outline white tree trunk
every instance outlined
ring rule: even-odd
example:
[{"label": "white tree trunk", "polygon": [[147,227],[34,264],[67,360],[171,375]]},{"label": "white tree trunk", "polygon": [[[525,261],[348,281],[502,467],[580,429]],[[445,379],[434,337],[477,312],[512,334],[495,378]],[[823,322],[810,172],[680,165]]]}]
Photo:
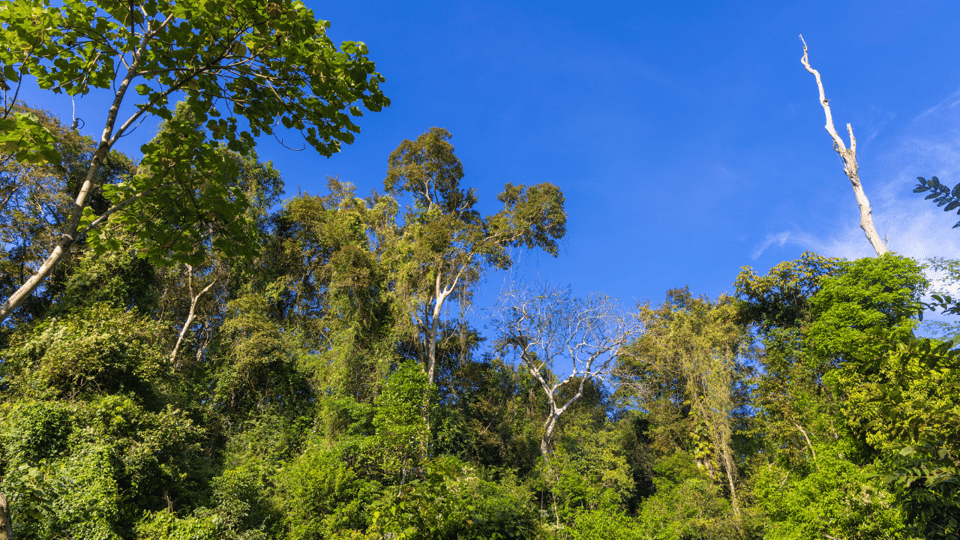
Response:
[{"label": "white tree trunk", "polygon": [[206,293],[216,284],[216,280],[213,281],[195,295],[193,293],[193,268],[188,263],[187,268],[188,288],[190,300],[190,308],[186,319],[179,334],[174,348],[169,358],[169,362],[176,368],[180,366],[175,362],[180,348],[190,327],[196,316],[196,306],[201,296]]},{"label": "white tree trunk", "polygon": [[834,143],[834,148],[841,157],[844,164],[844,171],[851,183],[860,211],[860,224],[868,240],[876,251],[877,256],[881,256],[887,252],[886,246],[875,229],[872,219],[872,210],[859,178],[856,157],[856,142],[851,124],[847,123],[847,129],[850,139],[850,146],[849,150],[835,128],[831,112],[819,72],[812,68],[808,60],[807,46],[801,35],[804,53],[801,61],[807,71],[815,76],[819,91],[820,102],[825,112],[826,122],[825,128],[830,135]]}]

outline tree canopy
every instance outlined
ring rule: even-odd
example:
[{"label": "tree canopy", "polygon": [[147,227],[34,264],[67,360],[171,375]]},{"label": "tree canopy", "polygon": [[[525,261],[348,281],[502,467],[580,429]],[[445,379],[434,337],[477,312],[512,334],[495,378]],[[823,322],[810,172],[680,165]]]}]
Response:
[{"label": "tree canopy", "polygon": [[[166,218],[161,224],[167,231],[233,223],[244,212],[243,195],[229,192],[230,166],[218,157],[220,143],[232,151],[250,151],[257,136],[274,134],[275,125],[297,130],[321,155],[333,154],[359,130],[350,117],[362,115],[359,105],[376,112],[390,103],[378,88],[384,78],[376,72],[363,43],[346,42],[338,49],[324,33],[327,25],[301,4],[286,0],[261,5],[257,2],[147,1],[124,3],[74,0],[57,5],[42,1],[0,3],[0,64],[6,89],[18,86],[24,76],[33,76],[44,90],[76,96],[98,89],[112,91],[111,107],[103,113],[103,129],[60,233],[43,264],[0,306],[0,319],[6,319],[48,276],[80,236],[102,225],[110,215],[127,210],[128,221],[138,205],[152,206]],[[144,160],[136,173],[115,184],[105,184],[97,174],[115,142],[151,115],[167,122],[159,137],[143,148]],[[5,119],[17,124],[8,128],[17,142],[35,131],[27,116],[12,114],[12,104],[5,104]],[[173,242],[165,246],[173,260],[197,264],[197,252],[186,242]],[[89,199],[102,190],[112,205],[99,216],[93,211]],[[145,238],[156,238],[156,232],[145,222],[131,228]],[[240,235],[217,244],[220,249],[246,245]],[[190,221],[191,211],[204,221],[200,224]],[[179,109],[169,102],[176,97]]]},{"label": "tree canopy", "polygon": [[[355,116],[387,106],[379,75],[360,41],[335,46],[325,34],[329,25],[296,1],[0,1],[0,67],[7,96],[0,119],[0,289],[7,300],[0,315],[0,539],[111,539],[657,539],[958,538],[960,534],[960,351],[954,341],[922,334],[925,310],[960,311],[943,288],[960,280],[960,262],[941,258],[929,263],[947,278],[931,285],[919,261],[892,253],[850,261],[807,252],[762,274],[744,266],[728,294],[712,299],[682,286],[667,290],[663,302],[628,305],[601,293],[578,297],[569,289],[515,281],[487,320],[469,312],[491,273],[511,269],[522,251],[537,249],[557,258],[568,229],[567,200],[559,185],[504,183],[490,214],[443,127],[403,141],[387,156],[382,189],[360,197],[353,183],[333,177],[323,193],[302,193],[283,201],[282,165],[260,161],[255,138],[295,130],[322,156],[338,151],[358,133]],[[100,140],[81,136],[77,127],[15,100],[17,86],[31,77],[49,92],[112,95]],[[118,139],[152,116],[156,134],[135,157],[115,151]],[[956,193],[920,180],[949,211]],[[856,178],[855,154],[848,153],[847,173]]]}]

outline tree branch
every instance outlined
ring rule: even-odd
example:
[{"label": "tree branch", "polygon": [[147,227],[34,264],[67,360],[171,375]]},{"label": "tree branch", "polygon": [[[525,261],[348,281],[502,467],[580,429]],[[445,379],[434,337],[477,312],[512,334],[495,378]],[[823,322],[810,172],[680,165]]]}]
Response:
[{"label": "tree branch", "polygon": [[830,135],[834,143],[834,149],[841,157],[844,163],[844,171],[851,183],[860,211],[860,226],[879,257],[888,252],[873,224],[871,207],[860,182],[856,157],[856,142],[851,124],[847,123],[847,129],[850,139],[850,146],[849,150],[835,128],[831,112],[819,72],[811,67],[808,58],[807,46],[801,34],[800,38],[803,43],[803,54],[801,61],[807,71],[815,76],[819,92],[820,102],[824,110],[826,120],[825,129]]},{"label": "tree branch", "polygon": [[193,291],[193,268],[190,264],[186,265],[188,282],[188,288],[190,299],[190,306],[188,315],[183,325],[174,348],[169,359],[170,363],[175,365],[176,358],[188,330],[196,316],[196,306],[201,296],[208,292],[217,282],[215,279],[198,293],[194,296]]}]

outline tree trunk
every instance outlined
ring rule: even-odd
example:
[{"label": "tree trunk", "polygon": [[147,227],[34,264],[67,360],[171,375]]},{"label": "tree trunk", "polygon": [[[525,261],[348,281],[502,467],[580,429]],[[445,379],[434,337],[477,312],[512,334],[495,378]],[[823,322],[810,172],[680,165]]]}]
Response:
[{"label": "tree trunk", "polygon": [[556,425],[558,418],[558,416],[552,410],[545,425],[543,435],[541,439],[540,449],[545,461],[548,460],[552,435],[552,433]]},{"label": "tree trunk", "polygon": [[196,316],[196,306],[201,296],[210,290],[216,283],[216,279],[195,295],[193,293],[193,268],[190,264],[186,265],[187,270],[188,286],[190,302],[190,306],[188,315],[183,325],[173,350],[170,355],[169,360],[170,364],[176,369],[180,367],[176,360],[179,350],[192,323]]},{"label": "tree trunk", "polygon": [[134,65],[119,86],[113,102],[97,149],[93,156],[84,181],[71,209],[60,237],[50,254],[37,271],[0,306],[0,324],[4,321],[46,280],[76,241],[80,220],[87,203],[87,199],[100,184],[97,177],[103,163],[107,158],[117,136],[123,133],[124,127],[115,135],[114,127],[121,103],[132,78]]},{"label": "tree trunk", "polygon": [[13,540],[12,521],[10,515],[8,502],[5,496],[0,492],[0,540]]},{"label": "tree trunk", "polygon": [[872,219],[872,212],[869,201],[864,191],[858,175],[858,164],[856,160],[856,140],[853,134],[852,125],[847,123],[847,129],[850,139],[850,148],[848,149],[836,130],[833,123],[832,114],[824,90],[821,77],[818,71],[812,68],[808,61],[807,46],[801,35],[804,53],[801,61],[807,71],[815,76],[819,91],[820,102],[824,110],[826,119],[825,129],[830,135],[834,143],[834,149],[842,158],[844,165],[844,171],[848,178],[854,191],[860,213],[860,225],[879,258],[887,252],[885,244],[876,231]]},{"label": "tree trunk", "polygon": [[724,441],[727,443],[722,446],[722,456],[724,460],[724,467],[728,481],[731,497],[732,507],[735,515],[739,518],[740,516],[740,511],[738,498],[735,485],[735,465],[733,462],[729,445],[729,441]]}]

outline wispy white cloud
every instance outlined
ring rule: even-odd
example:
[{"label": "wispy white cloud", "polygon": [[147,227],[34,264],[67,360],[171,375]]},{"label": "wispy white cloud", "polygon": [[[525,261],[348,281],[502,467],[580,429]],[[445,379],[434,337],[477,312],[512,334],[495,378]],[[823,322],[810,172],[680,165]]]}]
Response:
[{"label": "wispy white cloud", "polygon": [[806,251],[812,251],[824,256],[833,257],[842,257],[848,259],[854,259],[873,254],[873,252],[859,227],[846,227],[827,238],[821,237],[802,230],[786,231],[768,234],[764,240],[758,244],[751,255],[753,260],[758,259],[762,253],[772,246],[783,247],[787,245],[799,246]]},{"label": "wispy white cloud", "polygon": [[766,238],[757,246],[755,248],[751,255],[752,260],[756,260],[765,250],[774,245],[778,247],[782,247],[787,244],[787,242],[791,240],[791,231],[784,231],[779,233],[773,233],[767,234]]}]

